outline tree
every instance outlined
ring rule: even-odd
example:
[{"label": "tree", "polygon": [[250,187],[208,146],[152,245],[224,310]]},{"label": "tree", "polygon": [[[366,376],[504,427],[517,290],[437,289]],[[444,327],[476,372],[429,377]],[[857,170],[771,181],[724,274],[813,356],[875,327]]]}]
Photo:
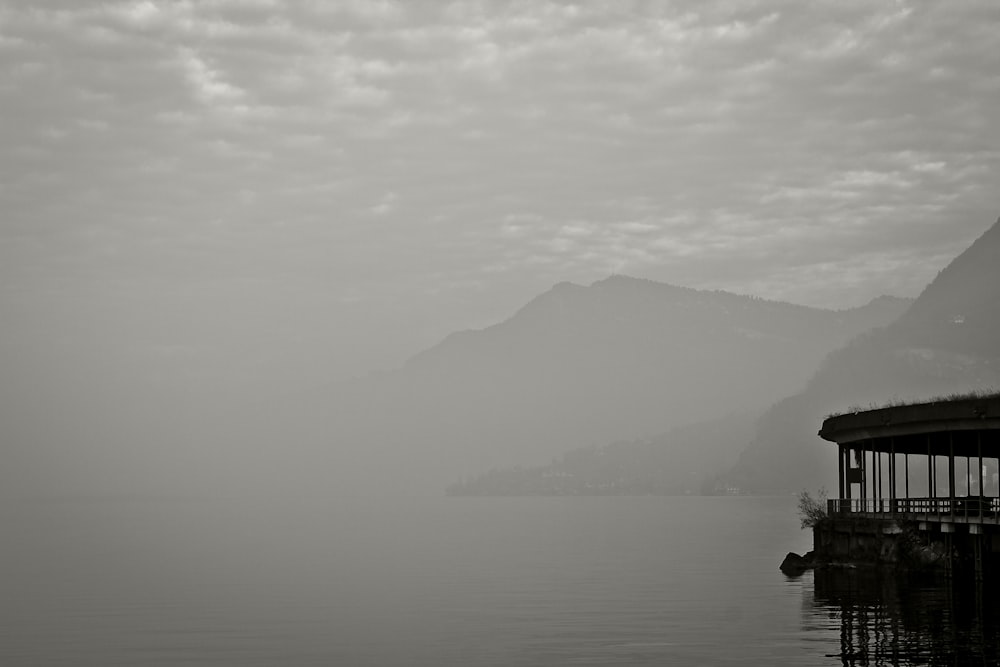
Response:
[{"label": "tree", "polygon": [[825,488],[820,488],[815,498],[807,491],[801,491],[798,496],[798,510],[801,520],[801,529],[812,528],[827,520],[829,516],[827,509],[827,493]]}]

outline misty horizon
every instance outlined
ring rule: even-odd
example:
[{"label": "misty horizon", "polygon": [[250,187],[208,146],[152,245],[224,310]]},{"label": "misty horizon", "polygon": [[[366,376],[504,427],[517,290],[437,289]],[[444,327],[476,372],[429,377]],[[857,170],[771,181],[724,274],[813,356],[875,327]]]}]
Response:
[{"label": "misty horizon", "polygon": [[[1000,259],[998,18],[993,3],[808,3],[347,0],[333,2],[258,0],[0,0],[0,525],[5,545],[0,583],[11,599],[0,613],[0,662],[15,664],[729,664],[822,665],[851,651],[854,613],[915,630],[917,655],[953,650],[967,618],[952,619],[946,631],[908,614],[905,588],[884,587],[876,598],[841,596],[868,582],[777,577],[778,551],[803,550],[793,495],[835,485],[844,459],[815,434],[825,415],[861,406],[995,392],[1000,386]],[[923,591],[919,606],[952,618],[955,601],[936,588]]]},{"label": "misty horizon", "polygon": [[[9,488],[91,487],[140,486],[147,475],[163,486],[227,487],[228,460],[246,461],[254,477],[289,466],[285,458],[315,460],[308,474],[356,460],[355,445],[393,434],[391,452],[438,447],[458,475],[516,463],[505,449],[523,451],[525,466],[586,446],[660,434],[720,414],[662,378],[709,374],[718,387],[745,387],[749,375],[724,377],[722,357],[773,359],[751,348],[783,335],[709,315],[699,326],[734,329],[738,342],[685,333],[660,351],[646,338],[673,335],[669,298],[656,324],[638,310],[643,281],[714,294],[738,294],[841,313],[896,312],[880,295],[913,299],[997,218],[990,182],[998,154],[988,132],[996,95],[987,7],[970,4],[963,12],[913,6],[838,9],[706,6],[633,8],[558,3],[510,7],[353,2],[332,5],[124,2],[6,8],[0,39],[10,74],[0,92],[5,111],[4,222],[0,229],[0,362],[5,370],[2,416],[19,464],[8,468]],[[552,379],[506,378],[494,400],[524,402],[527,386],[555,391],[548,418],[465,406],[491,427],[449,430],[447,401],[479,401],[456,387],[389,388],[434,351],[493,336],[568,284],[607,300],[572,305],[602,338],[550,353]],[[732,394],[730,412],[757,412],[796,393],[827,355],[864,330],[822,342],[808,326],[789,349],[812,350],[760,374],[760,390]],[[486,429],[515,439],[474,456],[451,447]],[[572,409],[594,420],[571,437],[545,420]],[[551,332],[541,325],[517,345],[523,362]],[[587,372],[612,374],[624,393],[611,398]],[[637,295],[611,295],[608,278],[630,276]],[[509,341],[473,362],[496,368]],[[404,440],[406,419],[422,420],[411,447]],[[628,318],[629,334],[598,321]],[[298,487],[290,468],[282,487]]]}]

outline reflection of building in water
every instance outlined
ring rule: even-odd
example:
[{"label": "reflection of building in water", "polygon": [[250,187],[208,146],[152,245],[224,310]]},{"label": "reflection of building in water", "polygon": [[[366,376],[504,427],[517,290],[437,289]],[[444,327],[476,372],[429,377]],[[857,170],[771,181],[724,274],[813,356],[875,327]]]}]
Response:
[{"label": "reflection of building in water", "polygon": [[875,569],[824,568],[815,572],[815,605],[818,611],[840,616],[840,652],[838,656],[844,666],[892,665],[1000,665],[1000,623],[988,596],[985,603],[981,587],[965,585],[957,580],[901,578],[893,575],[881,576]]},{"label": "reflection of building in water", "polygon": [[947,569],[966,566],[978,575],[993,570],[1000,576],[1000,490],[998,483],[1000,452],[1000,395],[884,408],[829,417],[824,422],[819,436],[838,444],[838,497],[828,502],[829,521],[822,522],[814,531],[817,556],[822,560],[897,562],[913,559],[915,565],[936,563]]}]

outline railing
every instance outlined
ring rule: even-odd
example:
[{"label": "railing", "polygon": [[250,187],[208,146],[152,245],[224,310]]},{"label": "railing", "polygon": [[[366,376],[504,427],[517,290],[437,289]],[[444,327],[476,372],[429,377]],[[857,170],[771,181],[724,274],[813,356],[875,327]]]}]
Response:
[{"label": "railing", "polygon": [[971,522],[979,522],[1000,523],[1000,498],[984,496],[946,498],[934,497],[917,498],[875,499],[870,498],[832,499],[827,500],[828,515],[833,516],[841,516],[849,514],[880,515],[914,515],[921,520],[934,520],[951,521],[964,519]]}]

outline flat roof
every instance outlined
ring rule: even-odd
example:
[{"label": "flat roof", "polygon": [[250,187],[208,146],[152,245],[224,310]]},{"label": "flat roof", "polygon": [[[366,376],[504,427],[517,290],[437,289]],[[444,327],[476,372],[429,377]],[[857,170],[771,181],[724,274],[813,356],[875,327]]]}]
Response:
[{"label": "flat roof", "polygon": [[981,398],[966,398],[887,407],[832,416],[824,420],[818,435],[828,441],[887,452],[942,455],[1000,457],[1000,395]]}]

